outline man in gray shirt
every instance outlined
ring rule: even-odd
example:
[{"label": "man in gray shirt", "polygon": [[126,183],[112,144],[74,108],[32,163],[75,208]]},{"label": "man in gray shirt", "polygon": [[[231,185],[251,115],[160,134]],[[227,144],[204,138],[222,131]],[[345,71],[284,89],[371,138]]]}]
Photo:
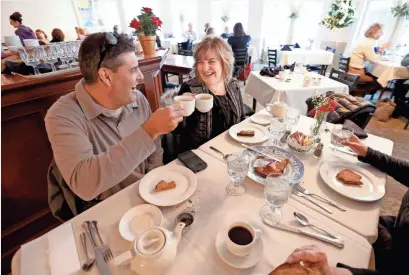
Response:
[{"label": "man in gray shirt", "polygon": [[175,129],[179,122],[183,120],[183,106],[177,104],[159,109],[152,114],[149,104],[144,96],[136,87],[143,77],[139,67],[132,39],[124,35],[115,36],[111,33],[96,33],[88,36],[82,43],[79,54],[80,68],[84,78],[76,84],[74,92],[60,98],[48,111],[45,120],[46,129],[53,151],[55,161],[64,179],[75,194],[85,201],[96,199],[101,200],[106,198],[142,178],[144,174],[161,165],[163,152],[160,141],[160,135],[168,133]]}]

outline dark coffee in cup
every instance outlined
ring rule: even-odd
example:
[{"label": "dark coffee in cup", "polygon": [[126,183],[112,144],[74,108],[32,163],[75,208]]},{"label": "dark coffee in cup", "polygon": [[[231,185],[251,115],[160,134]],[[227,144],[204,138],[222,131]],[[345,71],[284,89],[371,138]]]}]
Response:
[{"label": "dark coffee in cup", "polygon": [[231,228],[228,233],[228,236],[230,240],[234,243],[238,245],[242,245],[242,246],[250,244],[253,240],[253,236],[251,232],[248,229],[241,226],[237,226],[232,228]]}]

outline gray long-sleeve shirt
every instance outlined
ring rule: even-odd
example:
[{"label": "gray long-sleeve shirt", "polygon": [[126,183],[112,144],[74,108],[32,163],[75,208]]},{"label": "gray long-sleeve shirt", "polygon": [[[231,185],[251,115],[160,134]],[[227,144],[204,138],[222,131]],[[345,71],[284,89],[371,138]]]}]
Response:
[{"label": "gray long-sleeve shirt", "polygon": [[161,165],[163,152],[159,138],[153,141],[141,126],[151,115],[150,106],[143,94],[138,91],[136,103],[125,105],[119,119],[108,117],[103,114],[104,110],[95,102],[85,89],[83,79],[76,84],[75,91],[59,99],[48,111],[45,120],[46,128],[56,163],[63,177],[75,194],[85,200],[104,199],[142,178],[144,174]]}]

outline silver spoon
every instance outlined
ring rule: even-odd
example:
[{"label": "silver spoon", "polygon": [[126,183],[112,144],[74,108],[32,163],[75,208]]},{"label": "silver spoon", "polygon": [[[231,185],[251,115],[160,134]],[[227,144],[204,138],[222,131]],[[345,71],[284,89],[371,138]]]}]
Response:
[{"label": "silver spoon", "polygon": [[323,232],[330,237],[335,239],[339,239],[339,238],[333,235],[327,231],[321,228],[310,223],[309,222],[307,218],[307,217],[302,214],[298,212],[294,212],[293,214],[296,219],[300,224],[304,226],[308,226],[315,230],[318,229],[318,230]]},{"label": "silver spoon", "polygon": [[209,147],[209,148],[219,153],[223,156],[223,160],[224,159],[228,158],[231,154],[225,154],[216,148],[212,146]]},{"label": "silver spoon", "polygon": [[93,268],[95,261],[95,259],[90,259],[88,253],[86,239],[86,234],[82,232],[80,236],[82,244],[85,254],[86,259],[81,268],[82,268],[83,271],[88,272]]}]

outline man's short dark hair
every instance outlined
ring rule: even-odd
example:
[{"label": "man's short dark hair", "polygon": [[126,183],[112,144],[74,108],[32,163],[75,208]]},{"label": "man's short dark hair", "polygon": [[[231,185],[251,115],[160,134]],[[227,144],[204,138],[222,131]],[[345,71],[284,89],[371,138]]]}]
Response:
[{"label": "man's short dark hair", "polygon": [[[104,49],[105,33],[95,33],[87,36],[85,40],[82,43],[79,52],[79,61],[80,69],[87,83],[95,83],[98,77],[98,65],[100,58],[101,53]],[[111,47],[106,53],[102,63],[101,62],[101,67],[108,68],[116,72],[118,68],[122,65],[122,60],[118,56],[124,53],[131,52],[135,52],[136,50],[134,43],[132,38],[125,34],[121,34],[116,36],[118,40],[118,43]]]}]

